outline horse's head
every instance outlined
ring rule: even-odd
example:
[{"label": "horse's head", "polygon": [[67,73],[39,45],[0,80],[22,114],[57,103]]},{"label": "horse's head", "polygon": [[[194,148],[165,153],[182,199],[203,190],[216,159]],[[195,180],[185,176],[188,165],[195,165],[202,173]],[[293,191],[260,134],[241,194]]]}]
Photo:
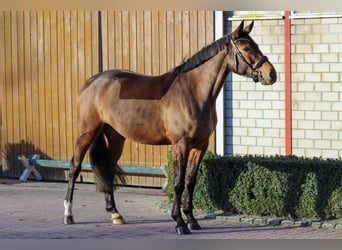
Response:
[{"label": "horse's head", "polygon": [[249,35],[254,25],[254,20],[248,26],[244,27],[244,21],[242,21],[238,27],[228,37],[227,46],[229,50],[229,54],[231,61],[231,70],[235,73],[242,75],[248,76],[254,80],[254,82],[259,82],[264,85],[269,85],[275,83],[277,79],[277,75],[276,71],[271,63],[269,62],[267,57],[263,55],[258,46]]}]

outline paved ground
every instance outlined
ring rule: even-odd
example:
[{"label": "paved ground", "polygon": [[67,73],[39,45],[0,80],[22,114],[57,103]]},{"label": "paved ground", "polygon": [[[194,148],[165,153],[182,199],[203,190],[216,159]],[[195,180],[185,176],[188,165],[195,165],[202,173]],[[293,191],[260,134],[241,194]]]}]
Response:
[{"label": "paved ground", "polygon": [[159,208],[160,202],[165,201],[167,197],[159,190],[128,188],[119,189],[116,193],[116,202],[119,210],[128,223],[124,225],[111,225],[110,218],[104,208],[103,193],[96,193],[94,184],[76,184],[73,211],[76,223],[75,225],[63,225],[63,202],[66,190],[66,183],[38,182],[30,182],[22,183],[17,180],[9,179],[0,179],[0,239],[87,239],[92,238],[100,239],[104,238],[109,239],[218,239],[342,239],[342,229],[319,229],[311,227],[275,226],[259,226],[214,219],[203,219],[199,221],[203,229],[186,236],[178,236],[174,231],[175,224],[169,214],[162,212]]}]

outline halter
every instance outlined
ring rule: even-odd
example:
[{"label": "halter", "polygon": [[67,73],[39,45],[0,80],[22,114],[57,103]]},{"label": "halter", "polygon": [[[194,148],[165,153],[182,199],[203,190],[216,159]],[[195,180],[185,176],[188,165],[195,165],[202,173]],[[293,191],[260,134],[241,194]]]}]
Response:
[{"label": "halter", "polygon": [[265,56],[262,56],[261,58],[254,66],[249,63],[245,58],[237,47],[236,44],[237,41],[244,40],[250,42],[250,40],[245,38],[239,38],[234,41],[233,41],[230,36],[230,41],[233,46],[234,50],[234,57],[235,61],[234,62],[236,66],[236,71],[238,71],[238,55],[242,61],[252,70],[252,78],[254,82],[258,82],[259,81],[259,77],[262,77],[262,75],[261,71],[257,70],[269,59]]}]

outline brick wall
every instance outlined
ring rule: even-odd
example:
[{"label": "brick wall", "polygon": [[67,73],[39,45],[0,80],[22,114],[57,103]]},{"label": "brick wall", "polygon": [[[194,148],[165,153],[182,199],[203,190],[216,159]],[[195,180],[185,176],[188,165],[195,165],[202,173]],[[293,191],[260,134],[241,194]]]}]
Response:
[{"label": "brick wall", "polygon": [[[307,19],[291,19],[292,101],[292,136],[293,154],[300,156],[312,157],[337,158],[342,156],[342,27],[342,18],[325,18]],[[268,155],[285,154],[285,107],[284,40],[284,20],[256,20],[251,36],[274,65],[278,73],[278,81],[272,86],[263,86],[245,77],[241,77],[234,74],[229,78],[225,87],[225,154],[263,154]],[[241,21],[230,21],[233,30]]]},{"label": "brick wall", "polygon": [[[284,82],[284,35],[283,20],[261,20],[255,22],[251,36],[259,46],[261,51],[266,55],[275,67],[278,73],[278,81],[272,86],[264,86],[259,83],[256,84],[250,79],[233,74],[229,79],[225,87],[225,104],[226,102],[225,119],[226,131],[225,146],[226,154],[284,154],[285,133],[284,128],[285,121]],[[232,21],[233,30],[240,22],[239,21]]]},{"label": "brick wall", "polygon": [[325,158],[336,158],[342,156],[342,87],[342,18],[318,18],[316,19],[293,19],[291,28],[292,56],[292,86],[293,144],[293,153],[296,155],[301,155],[309,157],[317,156],[321,156]]}]

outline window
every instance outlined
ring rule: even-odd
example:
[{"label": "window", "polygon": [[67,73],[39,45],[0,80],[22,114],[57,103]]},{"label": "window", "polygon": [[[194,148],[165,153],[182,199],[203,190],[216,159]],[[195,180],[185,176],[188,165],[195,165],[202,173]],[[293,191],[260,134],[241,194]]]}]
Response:
[{"label": "window", "polygon": [[275,19],[283,19],[284,13],[284,11],[227,11],[228,20],[230,21],[241,20],[256,20]]},{"label": "window", "polygon": [[327,18],[342,17],[342,12],[328,12],[310,11],[291,11],[291,16],[289,17],[293,19],[298,18]]}]

